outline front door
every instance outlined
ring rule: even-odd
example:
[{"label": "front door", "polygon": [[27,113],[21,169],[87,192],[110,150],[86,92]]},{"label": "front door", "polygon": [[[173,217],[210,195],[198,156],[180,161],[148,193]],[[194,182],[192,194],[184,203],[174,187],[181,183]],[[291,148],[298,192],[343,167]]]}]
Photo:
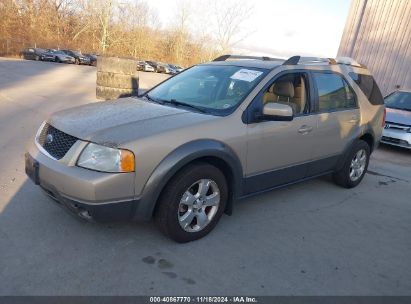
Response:
[{"label": "front door", "polygon": [[257,192],[304,178],[307,172],[307,164],[312,158],[312,140],[316,132],[316,118],[310,114],[310,101],[309,86],[307,74],[298,72],[288,72],[276,78],[263,92],[259,94],[254,102],[260,104],[261,110],[265,103],[272,102],[286,103],[293,108],[295,116],[292,121],[261,121],[249,124],[247,128],[247,155],[246,188],[247,193]]}]

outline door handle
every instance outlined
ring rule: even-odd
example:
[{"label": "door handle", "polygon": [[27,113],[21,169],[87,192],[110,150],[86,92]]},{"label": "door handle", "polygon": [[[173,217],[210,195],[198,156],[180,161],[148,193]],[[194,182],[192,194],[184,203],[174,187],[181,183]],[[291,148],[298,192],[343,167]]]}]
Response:
[{"label": "door handle", "polygon": [[298,130],[298,132],[301,134],[306,134],[310,133],[313,129],[313,127],[305,125],[301,126]]}]

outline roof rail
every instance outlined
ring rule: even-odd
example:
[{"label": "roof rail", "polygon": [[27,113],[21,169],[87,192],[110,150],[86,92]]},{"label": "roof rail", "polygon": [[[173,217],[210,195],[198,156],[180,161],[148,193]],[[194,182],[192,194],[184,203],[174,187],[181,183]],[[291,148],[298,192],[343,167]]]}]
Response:
[{"label": "roof rail", "polygon": [[284,61],[284,59],[275,58],[263,56],[261,57],[256,56],[238,55],[232,55],[226,54],[228,55],[223,55],[216,58],[212,61],[225,61],[229,59],[253,59],[267,61]]},{"label": "roof rail", "polygon": [[292,56],[283,63],[283,65],[294,65],[308,63],[323,63],[325,62],[331,64],[337,64],[336,60],[332,58],[309,57],[294,56]]},{"label": "roof rail", "polygon": [[335,59],[337,64],[341,64],[353,66],[357,67],[361,67],[366,68],[365,65],[363,65],[359,63],[355,60],[353,58],[347,57],[338,57]]},{"label": "roof rail", "polygon": [[367,68],[366,67],[366,66],[359,63],[355,60],[349,57],[337,57],[336,59],[332,58],[309,57],[294,56],[292,56],[283,63],[282,65],[295,65],[299,64],[320,63],[327,63],[332,65],[341,64],[357,67]]}]

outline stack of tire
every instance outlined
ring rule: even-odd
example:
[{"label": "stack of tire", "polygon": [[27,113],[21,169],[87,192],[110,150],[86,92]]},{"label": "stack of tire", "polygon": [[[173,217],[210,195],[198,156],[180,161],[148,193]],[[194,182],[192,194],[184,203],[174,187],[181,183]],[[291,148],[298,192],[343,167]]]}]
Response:
[{"label": "stack of tire", "polygon": [[136,69],[136,63],[134,60],[114,57],[105,57],[99,56],[97,59],[97,76],[96,97],[99,99],[110,100],[125,97],[138,95],[138,75]]}]

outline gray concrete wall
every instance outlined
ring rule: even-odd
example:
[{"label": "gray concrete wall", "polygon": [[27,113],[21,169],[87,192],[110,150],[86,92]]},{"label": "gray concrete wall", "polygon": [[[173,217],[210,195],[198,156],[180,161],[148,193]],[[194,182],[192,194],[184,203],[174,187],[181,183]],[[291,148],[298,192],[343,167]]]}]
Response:
[{"label": "gray concrete wall", "polygon": [[411,89],[411,0],[352,0],[351,6],[338,52],[338,56],[346,56],[354,58],[361,63],[366,65],[373,74],[383,93],[385,95],[399,88],[404,89]]}]

